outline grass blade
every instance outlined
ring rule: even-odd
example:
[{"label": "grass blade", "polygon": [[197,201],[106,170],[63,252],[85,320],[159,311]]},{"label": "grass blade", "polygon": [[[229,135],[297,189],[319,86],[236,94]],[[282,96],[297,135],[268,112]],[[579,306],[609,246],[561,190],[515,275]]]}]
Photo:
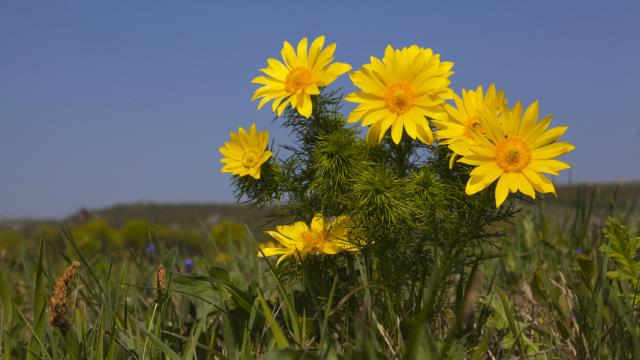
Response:
[{"label": "grass blade", "polygon": [[270,326],[271,332],[274,337],[279,348],[284,349],[290,347],[289,343],[284,334],[280,326],[275,319],[268,305],[262,295],[259,295],[259,300],[266,318]]}]

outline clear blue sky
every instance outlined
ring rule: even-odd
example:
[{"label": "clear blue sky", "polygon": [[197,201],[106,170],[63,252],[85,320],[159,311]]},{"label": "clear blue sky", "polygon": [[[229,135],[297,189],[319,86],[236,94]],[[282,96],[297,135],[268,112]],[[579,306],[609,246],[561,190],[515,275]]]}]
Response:
[{"label": "clear blue sky", "polygon": [[[528,103],[539,98],[543,113],[554,113],[554,124],[570,126],[566,139],[576,144],[577,150],[564,158],[574,164],[573,181],[640,180],[640,118],[639,114],[640,60],[640,12],[638,1],[499,1],[452,2],[344,1],[55,1],[8,0],[0,2],[0,216],[64,216],[83,206],[92,207],[139,200],[160,201],[232,201],[228,175],[220,173],[218,147],[228,138],[228,131],[254,122],[272,131],[277,143],[287,142],[287,131],[279,130],[268,111],[259,112],[249,98],[255,86],[249,83],[269,57],[277,57],[283,41],[297,42],[301,37],[323,35],[337,44],[336,59],[360,67],[371,55],[382,56],[385,45],[403,46],[414,43],[437,50],[445,60],[455,61],[452,87],[456,90],[495,83],[506,89],[508,98]],[[346,77],[333,86],[352,88]]]}]

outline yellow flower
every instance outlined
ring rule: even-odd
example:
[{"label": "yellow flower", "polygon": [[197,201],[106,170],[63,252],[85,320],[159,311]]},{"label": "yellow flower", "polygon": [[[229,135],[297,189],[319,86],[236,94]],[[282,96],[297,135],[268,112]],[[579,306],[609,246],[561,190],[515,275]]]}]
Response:
[{"label": "yellow flower", "polygon": [[259,110],[268,102],[273,100],[272,110],[280,116],[289,103],[303,116],[307,118],[312,114],[312,105],[310,95],[316,95],[320,93],[320,88],[326,86],[335,81],[338,76],[350,70],[351,65],[337,62],[332,63],[336,45],[332,44],[322,49],[325,40],[325,36],[320,36],[312,42],[311,46],[307,52],[307,38],[303,38],[297,45],[297,53],[289,42],[285,41],[281,53],[284,63],[276,59],[271,58],[267,60],[268,67],[260,70],[268,76],[259,76],[253,79],[252,83],[264,85],[255,91],[252,100],[262,98],[258,106]]},{"label": "yellow flower", "polygon": [[452,62],[440,62],[440,54],[433,54],[432,49],[425,49],[415,45],[397,50],[388,45],[382,60],[372,56],[369,64],[365,64],[361,69],[350,74],[351,81],[362,91],[349,94],[344,100],[360,104],[351,112],[347,120],[352,123],[362,119],[362,126],[370,126],[367,135],[367,141],[371,146],[380,142],[389,128],[391,128],[391,138],[397,145],[400,141],[404,130],[412,138],[430,144],[433,140],[433,135],[426,117],[442,120],[447,120],[447,115],[443,108],[445,100],[453,98],[453,91],[449,88]]},{"label": "yellow flower", "polygon": [[221,252],[215,255],[214,261],[218,263],[227,263],[232,259],[231,255],[225,252]]},{"label": "yellow flower", "polygon": [[311,226],[309,226],[302,220],[290,225],[277,226],[275,231],[267,231],[266,233],[278,241],[283,247],[262,248],[262,252],[257,256],[268,256],[281,255],[276,264],[277,267],[283,260],[293,255],[299,261],[307,256],[311,253],[335,254],[342,251],[355,251],[360,248],[349,241],[348,236],[349,218],[343,215],[333,219],[326,219],[320,214],[316,214],[312,221]]},{"label": "yellow flower", "polygon": [[267,148],[269,135],[268,131],[257,132],[255,123],[251,125],[248,133],[241,127],[238,128],[238,133],[230,132],[231,142],[225,142],[224,146],[220,147],[219,150],[224,157],[221,162],[227,164],[222,168],[222,172],[232,173],[234,175],[243,176],[248,175],[256,179],[260,179],[260,175],[261,165],[267,161],[272,156],[272,152],[266,150]]},{"label": "yellow flower", "polygon": [[457,155],[466,156],[471,154],[469,147],[474,145],[474,139],[473,130],[483,133],[484,131],[480,123],[480,116],[485,106],[500,111],[506,104],[503,89],[496,93],[496,88],[493,83],[484,95],[483,89],[480,85],[476,90],[462,90],[462,98],[454,93],[454,100],[456,107],[446,104],[445,109],[449,115],[447,120],[433,120],[433,122],[439,129],[436,133],[436,137],[444,140],[440,143],[447,145],[455,154],[451,157],[450,166],[452,167]]},{"label": "yellow flower", "polygon": [[535,199],[535,191],[542,193],[555,193],[555,188],[543,173],[558,175],[558,171],[569,168],[569,164],[553,159],[575,149],[571,143],[557,142],[568,127],[562,126],[548,129],[552,119],[551,114],[538,122],[539,114],[539,106],[537,100],[523,112],[523,108],[519,101],[513,109],[505,108],[501,113],[495,109],[486,107],[479,119],[484,133],[474,130],[475,145],[469,147],[471,154],[463,157],[460,162],[475,166],[466,187],[466,193],[471,195],[480,191],[497,180],[495,195],[497,208],[505,201],[509,193],[518,191]]}]

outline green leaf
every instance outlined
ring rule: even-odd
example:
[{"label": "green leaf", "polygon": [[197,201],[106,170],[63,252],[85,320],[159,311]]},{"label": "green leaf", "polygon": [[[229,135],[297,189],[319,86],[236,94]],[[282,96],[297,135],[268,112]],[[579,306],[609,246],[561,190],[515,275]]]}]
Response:
[{"label": "green leaf", "polygon": [[[0,299],[3,305],[3,326],[7,329],[11,329],[13,311],[12,296],[12,288],[4,272],[0,270]],[[0,326],[0,339],[2,340],[0,346],[2,349],[4,354],[4,358],[9,359],[11,354],[12,348],[11,339],[9,333],[4,334],[4,329]]]},{"label": "green leaf", "polygon": [[[517,345],[521,353],[521,357],[524,358],[526,357],[526,351],[523,343],[521,338],[521,334],[524,329],[515,321],[515,315],[510,302],[504,292],[499,291],[499,295],[504,313],[506,317],[511,332],[517,341]],[[505,337],[505,341],[509,337]],[[510,345],[508,348],[512,347]]]},{"label": "green leaf", "polygon": [[222,284],[218,278],[207,276],[182,274],[173,271],[171,280],[170,289],[178,292],[198,298],[210,299],[220,298],[220,286]]},{"label": "green leaf", "polygon": [[227,313],[222,313],[222,323],[223,333],[224,345],[227,350],[228,355],[232,358],[236,358],[236,343],[231,324],[231,316]]},{"label": "green leaf", "polygon": [[[47,351],[45,346],[41,338],[37,333],[35,329],[31,326],[27,318],[17,306],[16,310],[18,314],[22,319],[27,328],[31,334],[31,338],[29,342],[29,347],[28,352],[26,358],[27,359],[33,358],[33,356],[37,356],[37,346],[39,345],[42,352],[46,357],[47,359],[51,359],[51,357]],[[31,348],[33,345],[33,351]]]},{"label": "green leaf", "polygon": [[96,359],[103,359],[104,349],[104,334],[105,336],[104,327],[104,306],[101,306],[99,316],[98,332],[97,337],[95,341]]},{"label": "green leaf", "polygon": [[640,237],[631,238],[628,229],[622,225],[614,218],[609,218],[604,232],[606,239],[610,242],[601,247],[601,251],[608,255],[613,259],[617,269],[607,272],[607,278],[614,280],[622,280],[627,281],[631,287],[630,295],[630,299],[633,304],[640,302],[640,297],[636,296],[637,289],[640,287],[640,261],[636,260],[638,252],[640,248]]},{"label": "green leaf", "polygon": [[11,325],[12,321],[12,289],[10,284],[6,276],[2,270],[0,270],[0,299],[3,305],[3,318],[4,324],[8,329]]},{"label": "green leaf", "polygon": [[35,281],[34,296],[34,313],[35,325],[32,331],[32,336],[29,342],[28,347],[29,351],[26,357],[27,360],[33,359],[38,352],[38,344],[41,351],[48,355],[45,347],[41,340],[44,335],[45,319],[46,319],[45,312],[46,299],[45,290],[45,280],[43,262],[45,247],[45,238],[43,234],[40,244],[39,255]]},{"label": "green leaf", "polygon": [[283,331],[278,323],[275,319],[269,307],[263,297],[259,294],[259,300],[266,318],[270,326],[271,332],[274,337],[279,348],[284,349],[289,347],[288,341],[285,336]]},{"label": "green leaf", "polygon": [[140,326],[139,328],[148,338],[152,340],[161,351],[172,360],[182,360],[182,357],[161,340],[152,333],[147,330],[144,326]]}]

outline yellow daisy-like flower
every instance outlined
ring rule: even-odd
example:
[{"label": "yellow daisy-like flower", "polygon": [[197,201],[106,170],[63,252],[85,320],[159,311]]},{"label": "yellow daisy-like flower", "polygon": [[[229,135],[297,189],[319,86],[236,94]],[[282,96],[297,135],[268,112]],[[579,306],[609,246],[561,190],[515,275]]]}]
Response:
[{"label": "yellow daisy-like flower", "polygon": [[433,122],[439,129],[436,133],[436,137],[443,140],[441,143],[447,145],[454,153],[450,162],[450,167],[452,167],[455,160],[458,155],[465,156],[472,154],[469,147],[474,145],[474,138],[473,131],[484,133],[480,120],[481,113],[485,107],[499,111],[506,106],[506,102],[503,89],[496,93],[496,87],[492,83],[484,95],[481,85],[475,90],[462,90],[462,97],[454,94],[455,107],[449,104],[445,104],[445,109],[448,114],[448,120],[444,121],[440,120],[433,120]]},{"label": "yellow daisy-like flower", "polygon": [[312,220],[311,226],[309,226],[302,220],[290,225],[277,226],[275,231],[267,231],[266,233],[278,241],[283,247],[272,247],[262,248],[262,252],[258,253],[258,257],[280,255],[276,265],[278,265],[288,257],[293,256],[299,261],[312,253],[335,254],[342,251],[355,251],[360,248],[348,240],[348,230],[350,221],[348,217],[343,215],[333,219],[326,219],[320,214],[316,214]]},{"label": "yellow daisy-like flower", "polygon": [[390,127],[392,140],[397,144],[400,142],[404,129],[411,138],[430,144],[433,140],[433,135],[426,117],[442,120],[447,120],[447,115],[443,107],[447,99],[453,98],[453,91],[449,88],[452,62],[440,62],[440,54],[434,54],[432,49],[425,49],[415,45],[397,50],[388,45],[382,60],[372,56],[369,64],[365,64],[361,69],[350,74],[351,81],[362,91],[349,94],[344,100],[360,104],[351,112],[347,120],[352,123],[362,119],[362,126],[370,126],[367,135],[367,142],[371,145],[379,143]]},{"label": "yellow daisy-like flower", "polygon": [[272,156],[272,152],[267,150],[269,134],[268,131],[257,132],[255,123],[254,122],[247,133],[243,127],[238,127],[238,133],[230,132],[231,142],[225,142],[224,146],[219,148],[220,153],[225,157],[220,160],[226,165],[222,168],[222,172],[232,173],[233,175],[244,176],[248,175],[256,179],[260,179],[260,175],[261,165],[267,161]]},{"label": "yellow daisy-like flower", "polygon": [[297,45],[297,53],[289,42],[285,41],[281,53],[284,63],[276,59],[271,58],[267,60],[268,67],[260,70],[268,76],[259,76],[253,79],[252,83],[264,85],[255,91],[252,100],[262,98],[258,106],[259,110],[268,102],[273,100],[272,110],[280,116],[289,103],[294,108],[303,116],[307,118],[311,115],[312,111],[311,95],[316,95],[320,93],[320,88],[326,86],[335,81],[337,77],[351,69],[351,65],[338,62],[332,63],[336,46],[332,44],[322,49],[326,37],[320,36],[312,42],[309,50],[307,44],[307,38],[303,38]]},{"label": "yellow daisy-like flower", "polygon": [[553,159],[575,149],[574,145],[564,142],[556,142],[566,132],[567,126],[562,126],[548,129],[552,119],[551,114],[538,122],[539,114],[539,106],[537,100],[523,112],[523,108],[519,101],[512,109],[505,108],[502,112],[487,107],[480,118],[480,123],[484,132],[474,131],[476,144],[469,147],[471,154],[463,157],[460,162],[475,166],[466,187],[466,193],[470,195],[479,192],[497,180],[495,195],[497,208],[503,203],[510,192],[520,192],[534,199],[537,191],[541,193],[555,193],[554,185],[543,173],[557,175],[560,170],[570,168],[569,164]]}]

